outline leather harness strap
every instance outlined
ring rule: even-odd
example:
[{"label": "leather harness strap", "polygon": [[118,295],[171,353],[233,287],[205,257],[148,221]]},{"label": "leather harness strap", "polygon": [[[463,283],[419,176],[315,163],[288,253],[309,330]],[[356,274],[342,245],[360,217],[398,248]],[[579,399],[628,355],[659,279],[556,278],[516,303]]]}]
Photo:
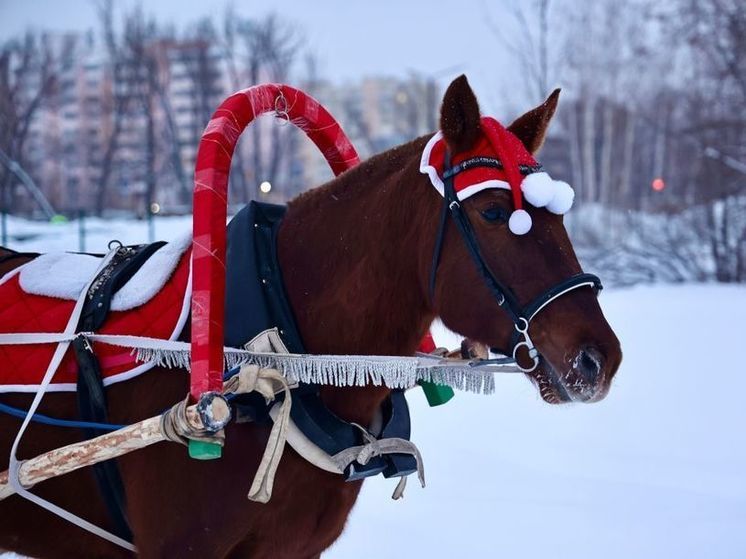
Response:
[{"label": "leather harness strap", "polygon": [[[103,326],[108,316],[113,297],[153,254],[167,243],[157,242],[152,244],[133,247],[120,246],[107,265],[97,275],[87,292],[77,329],[78,332],[95,332]],[[86,422],[101,423],[108,423],[107,402],[100,365],[88,340],[83,337],[78,337],[72,343],[78,365],[77,386],[77,400],[80,419]],[[132,541],[132,534],[126,515],[126,502],[122,477],[116,462],[112,459],[94,465],[93,469],[96,481],[117,535],[125,540]],[[81,429],[88,440],[100,434],[94,429],[85,428]]]},{"label": "leather harness strap", "polygon": [[[461,172],[477,167],[502,167],[501,162],[495,158],[485,157],[474,157],[452,167],[450,153],[446,152],[443,171],[444,197],[443,209],[435,242],[429,286],[430,300],[434,301],[435,284],[449,213],[456,226],[480,275],[498,304],[510,317],[515,326],[509,351],[498,349],[493,351],[516,357],[516,350],[521,346],[526,346],[534,362],[532,370],[538,365],[538,354],[528,336],[528,328],[531,320],[545,307],[557,298],[578,288],[591,287],[597,292],[602,289],[601,280],[595,274],[583,273],[574,275],[549,288],[525,305],[521,305],[511,289],[503,285],[490,268],[480,249],[479,243],[471,223],[458,198],[452,179]],[[536,172],[534,168],[520,168],[522,174]]]},{"label": "leather harness strap", "polygon": [[[225,342],[227,346],[242,347],[259,333],[269,328],[277,327],[284,346],[292,353],[304,353],[305,349],[287,298],[277,255],[277,235],[286,207],[271,204],[251,202],[232,219],[228,226]],[[291,390],[293,401],[290,413],[293,422],[307,438],[329,455],[337,454],[345,449],[363,444],[364,440],[358,427],[338,417],[326,407],[320,397],[318,385],[301,383],[299,387]],[[345,468],[345,478],[350,481],[382,473],[386,477],[399,477],[416,471],[416,463],[411,456],[395,453],[371,458],[365,465],[354,461]],[[376,437],[410,439],[410,418],[403,392],[395,390],[383,404],[383,429],[372,434]],[[256,393],[243,394],[232,401],[242,419],[263,422],[270,422],[269,410],[273,406]],[[283,396],[280,392],[276,400],[282,401]]]}]

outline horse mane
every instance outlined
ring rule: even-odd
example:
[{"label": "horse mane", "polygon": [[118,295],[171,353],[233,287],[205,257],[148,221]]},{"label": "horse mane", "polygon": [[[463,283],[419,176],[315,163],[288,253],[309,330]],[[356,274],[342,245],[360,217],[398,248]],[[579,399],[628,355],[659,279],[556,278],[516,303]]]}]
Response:
[{"label": "horse mane", "polygon": [[358,195],[372,189],[379,189],[381,181],[390,177],[397,171],[403,171],[405,167],[413,161],[413,156],[419,163],[419,155],[432,134],[428,134],[370,157],[351,169],[324,183],[301,193],[288,202],[288,209],[294,210],[301,206],[313,210],[333,201],[348,197],[352,194]]}]

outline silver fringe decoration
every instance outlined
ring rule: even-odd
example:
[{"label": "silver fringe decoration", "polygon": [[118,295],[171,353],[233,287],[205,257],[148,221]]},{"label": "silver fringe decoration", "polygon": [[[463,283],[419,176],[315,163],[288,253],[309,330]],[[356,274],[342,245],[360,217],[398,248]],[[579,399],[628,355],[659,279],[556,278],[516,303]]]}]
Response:
[{"label": "silver fringe decoration", "polygon": [[[231,369],[248,363],[281,370],[288,381],[339,386],[385,385],[390,388],[411,388],[420,380],[450,386],[456,389],[481,394],[491,394],[495,391],[494,369],[483,369],[466,365],[443,365],[440,360],[414,357],[352,356],[253,353],[240,349],[224,348],[225,369]],[[190,350],[146,348],[133,348],[137,361],[152,362],[156,365],[171,368],[184,368],[188,370],[190,366]]]}]

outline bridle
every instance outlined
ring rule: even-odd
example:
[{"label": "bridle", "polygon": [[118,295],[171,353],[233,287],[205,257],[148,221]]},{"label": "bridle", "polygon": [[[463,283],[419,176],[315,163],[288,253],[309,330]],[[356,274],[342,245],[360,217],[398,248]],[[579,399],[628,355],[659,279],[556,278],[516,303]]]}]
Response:
[{"label": "bridle", "polygon": [[[511,289],[500,282],[490,268],[482,254],[474,229],[456,194],[453,178],[460,172],[477,167],[503,168],[502,163],[496,158],[481,156],[470,158],[452,167],[450,153],[446,151],[442,178],[444,186],[444,200],[440,223],[435,243],[429,286],[430,300],[434,301],[434,293],[437,271],[449,214],[456,225],[469,253],[485,283],[498,304],[510,317],[515,327],[508,352],[493,348],[494,352],[510,355],[517,366],[525,372],[532,372],[538,367],[540,356],[529,335],[529,326],[534,317],[552,302],[566,294],[582,287],[590,287],[597,293],[603,288],[599,276],[588,273],[582,273],[571,276],[547,289],[523,307]],[[519,364],[517,357],[518,351],[524,347],[532,361],[532,365],[527,368]],[[521,169],[522,172],[530,172],[535,169]]]}]

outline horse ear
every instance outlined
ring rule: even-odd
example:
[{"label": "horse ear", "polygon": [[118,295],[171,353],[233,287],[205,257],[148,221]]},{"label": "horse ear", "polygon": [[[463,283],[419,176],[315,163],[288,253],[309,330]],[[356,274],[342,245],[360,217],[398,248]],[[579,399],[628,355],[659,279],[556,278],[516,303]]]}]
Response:
[{"label": "horse ear", "polygon": [[450,84],[444,96],[441,108],[440,121],[440,127],[444,137],[450,149],[455,153],[466,151],[471,148],[479,136],[480,128],[480,114],[478,102],[465,76],[461,75]]},{"label": "horse ear", "polygon": [[530,153],[535,154],[541,147],[544,142],[549,124],[555,112],[560,94],[560,88],[554,90],[542,104],[533,109],[516,119],[507,129],[519,138]]}]

